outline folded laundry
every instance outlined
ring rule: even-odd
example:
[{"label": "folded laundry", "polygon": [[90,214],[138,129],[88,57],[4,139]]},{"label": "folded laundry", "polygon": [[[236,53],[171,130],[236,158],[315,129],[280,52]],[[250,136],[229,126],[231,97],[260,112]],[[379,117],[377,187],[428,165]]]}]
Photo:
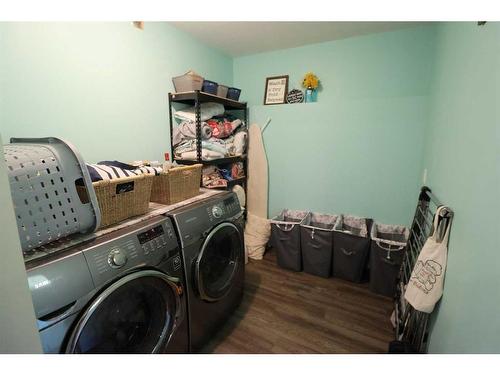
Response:
[{"label": "folded laundry", "polygon": [[234,136],[234,153],[237,155],[241,155],[245,152],[247,141],[248,135],[246,131],[237,131]]},{"label": "folded laundry", "polygon": [[138,167],[117,161],[102,161],[96,164],[87,164],[87,168],[89,172],[92,182],[95,182],[105,180],[109,180],[146,174],[159,175],[162,171],[162,167],[154,167],[142,166]]},{"label": "folded laundry", "polygon": [[[201,121],[205,121],[215,116],[224,114],[225,109],[222,104],[211,102],[206,103],[202,103],[200,106],[200,113]],[[196,121],[195,114],[195,106],[178,111],[174,112],[174,117],[181,120]]]},{"label": "folded laundry", "polygon": [[[216,152],[225,156],[229,155],[228,149],[225,143],[206,141],[202,141],[202,148],[211,151]],[[174,152],[177,156],[187,152],[196,150],[196,140],[192,139],[192,140],[183,141],[175,148]]]},{"label": "folded laundry", "polygon": [[[218,152],[213,151],[205,149],[202,149],[202,160],[214,160],[222,158],[226,157],[225,156],[225,155]],[[189,160],[196,160],[197,158],[197,152],[195,149],[194,151],[190,151],[184,152],[178,155],[177,157],[178,159]]]},{"label": "folded laundry", "polygon": [[[180,125],[173,128],[173,136],[172,141],[174,146],[175,146],[184,140],[189,139],[196,139],[196,121],[183,121]],[[201,135],[202,139],[208,139],[212,137],[212,128],[204,121],[201,125]]]},{"label": "folded laundry", "polygon": [[203,172],[202,183],[204,187],[209,188],[227,187],[227,180],[223,178],[220,172],[217,167],[213,166],[208,166],[203,168]]},{"label": "folded laundry", "polygon": [[238,179],[244,177],[245,177],[244,166],[242,162],[233,163],[233,164],[231,168],[231,175],[232,179]]},{"label": "folded laundry", "polygon": [[231,170],[230,166],[227,168],[220,167],[219,170],[219,171],[224,179],[228,180],[232,180],[233,179],[231,174]]},{"label": "folded laundry", "polygon": [[241,119],[237,119],[231,122],[228,118],[214,118],[207,120],[207,124],[211,127],[212,131],[212,136],[216,138],[226,138],[232,134],[242,123]]}]

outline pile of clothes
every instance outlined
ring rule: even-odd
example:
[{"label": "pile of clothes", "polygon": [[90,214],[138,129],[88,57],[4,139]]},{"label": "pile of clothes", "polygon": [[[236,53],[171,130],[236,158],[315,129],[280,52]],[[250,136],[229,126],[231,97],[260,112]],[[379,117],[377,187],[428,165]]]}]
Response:
[{"label": "pile of clothes", "polygon": [[227,187],[228,181],[245,177],[244,172],[244,167],[242,162],[238,162],[231,164],[218,166],[207,166],[203,168],[202,173],[202,181],[203,187],[210,188],[223,188]]},{"label": "pile of clothes", "polygon": [[126,177],[130,177],[145,174],[158,175],[162,173],[162,167],[152,167],[143,165],[139,166],[132,165],[117,161],[102,161],[95,164],[87,164],[87,168],[92,182],[107,180],[111,180]]},{"label": "pile of clothes", "polygon": [[[201,127],[202,160],[213,160],[228,157],[241,155],[245,152],[247,141],[247,133],[245,125],[242,121],[231,114],[226,114],[223,105],[216,103],[202,103],[200,117],[202,122]],[[194,114],[194,108],[189,109],[175,112],[174,117],[182,121],[178,126],[174,127],[172,139],[176,159],[197,160],[196,125]]]}]

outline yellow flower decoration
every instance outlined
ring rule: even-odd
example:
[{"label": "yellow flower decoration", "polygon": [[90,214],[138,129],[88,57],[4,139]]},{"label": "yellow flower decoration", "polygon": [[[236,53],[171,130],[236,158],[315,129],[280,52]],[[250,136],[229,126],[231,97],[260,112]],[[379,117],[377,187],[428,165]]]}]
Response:
[{"label": "yellow flower decoration", "polygon": [[317,88],[319,84],[319,80],[318,77],[311,72],[307,72],[303,79],[302,86],[305,88],[310,88],[315,89]]}]

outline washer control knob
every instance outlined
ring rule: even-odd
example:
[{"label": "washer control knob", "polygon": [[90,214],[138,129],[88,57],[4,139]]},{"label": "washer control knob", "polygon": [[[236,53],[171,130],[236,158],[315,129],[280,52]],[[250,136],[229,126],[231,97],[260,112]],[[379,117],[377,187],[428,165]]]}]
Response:
[{"label": "washer control knob", "polygon": [[113,268],[120,268],[126,264],[127,260],[128,260],[125,252],[119,249],[115,249],[110,252],[108,256],[108,264]]},{"label": "washer control knob", "polygon": [[212,212],[213,217],[218,219],[222,217],[223,213],[223,211],[221,207],[219,206],[214,206],[213,205]]}]

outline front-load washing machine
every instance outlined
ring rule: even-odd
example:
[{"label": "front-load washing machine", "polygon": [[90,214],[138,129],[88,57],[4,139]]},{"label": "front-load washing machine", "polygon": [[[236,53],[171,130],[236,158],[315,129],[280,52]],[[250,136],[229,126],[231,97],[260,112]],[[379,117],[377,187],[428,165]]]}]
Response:
[{"label": "front-load washing machine", "polygon": [[43,349],[47,353],[160,353],[165,352],[184,353],[188,351],[188,333],[183,266],[179,246],[170,219],[163,217],[156,217],[130,227],[111,233],[44,258],[27,263],[27,273]]},{"label": "front-load washing machine", "polygon": [[176,228],[181,247],[186,275],[190,340],[190,347],[193,352],[199,351],[235,310],[241,301],[243,295],[244,281],[244,262],[243,218],[237,195],[231,192],[219,194],[213,197],[178,209],[170,213]]}]

